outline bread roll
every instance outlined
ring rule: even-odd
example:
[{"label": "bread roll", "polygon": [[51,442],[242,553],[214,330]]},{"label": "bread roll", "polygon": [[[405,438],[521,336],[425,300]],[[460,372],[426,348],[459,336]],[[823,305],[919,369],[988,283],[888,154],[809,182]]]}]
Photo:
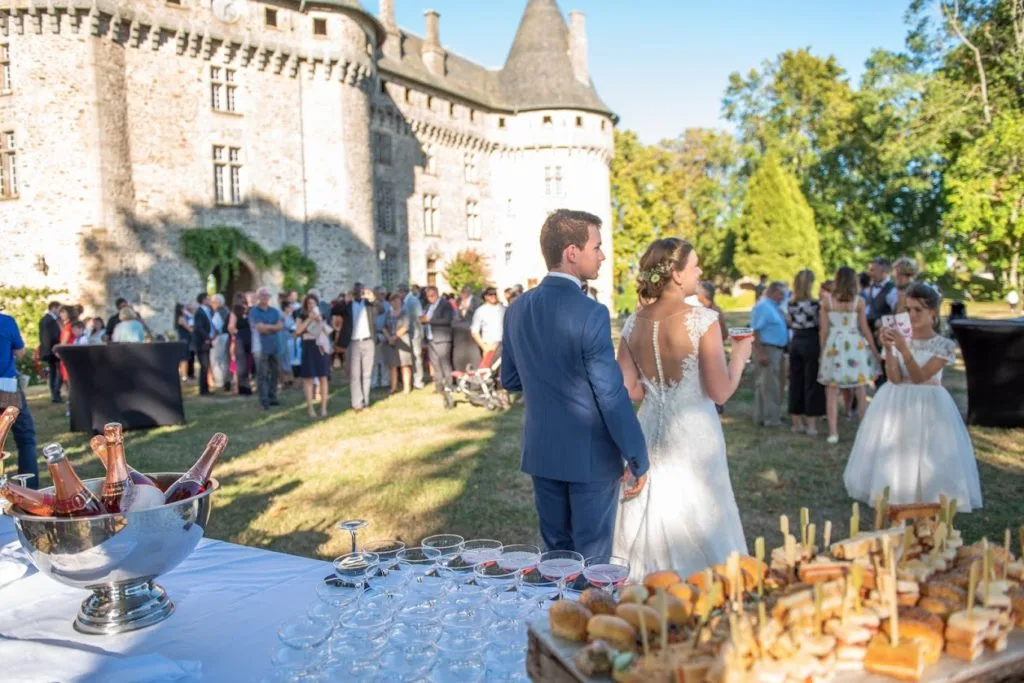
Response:
[{"label": "bread roll", "polygon": [[631,652],[636,650],[638,633],[628,622],[618,616],[608,615],[596,615],[590,619],[587,625],[587,640],[604,640],[617,650],[624,652]]},{"label": "bread roll", "polygon": [[605,614],[614,614],[616,605],[614,598],[608,593],[602,589],[590,587],[583,591],[579,599],[579,604],[588,609],[592,615]]},{"label": "bread roll", "polygon": [[665,592],[660,592],[650,597],[646,604],[653,609],[659,616],[659,621],[663,608],[667,614],[668,623],[679,626],[687,624],[691,615],[691,609],[689,604],[682,601],[676,597]]},{"label": "bread roll", "polygon": [[[642,628],[646,628],[647,634],[656,635],[661,633],[661,617],[659,613],[647,605],[643,605],[629,603],[618,605],[615,615],[623,619],[639,632]],[[641,612],[643,615],[641,625]]]},{"label": "bread roll", "polygon": [[688,605],[688,606],[692,606],[696,597],[696,593],[692,586],[684,582],[680,582],[673,584],[666,589],[669,595],[672,595]]},{"label": "bread roll", "polygon": [[549,622],[552,634],[559,637],[576,642],[585,642],[587,638],[587,625],[592,616],[589,610],[576,602],[568,600],[560,600],[551,605],[549,612]]},{"label": "bread roll", "polygon": [[643,583],[650,593],[654,593],[659,589],[666,589],[670,586],[683,580],[679,575],[672,571],[667,570],[650,573],[644,578]]},{"label": "bread roll", "polygon": [[620,593],[619,600],[620,603],[634,603],[643,604],[650,597],[650,592],[643,585],[635,584],[627,585]]},{"label": "bread roll", "polygon": [[945,618],[954,612],[959,609],[959,605],[951,601],[944,598],[933,596],[922,596],[918,602],[917,606],[922,609],[926,610],[941,618]]}]

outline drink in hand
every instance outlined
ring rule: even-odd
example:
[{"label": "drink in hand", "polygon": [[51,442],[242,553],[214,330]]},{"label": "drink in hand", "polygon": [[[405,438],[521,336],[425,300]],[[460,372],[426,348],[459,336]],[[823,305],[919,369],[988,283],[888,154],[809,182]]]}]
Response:
[{"label": "drink in hand", "polygon": [[188,471],[166,490],[164,499],[166,503],[178,502],[199,494],[204,490],[214,466],[226,448],[228,441],[227,435],[217,432],[211,439],[200,458]]},{"label": "drink in hand", "polygon": [[54,483],[55,497],[54,514],[58,517],[85,517],[103,514],[107,512],[101,501],[88,489],[76,474],[71,464],[66,458],[60,445],[53,443],[44,447],[43,451],[51,477]]},{"label": "drink in hand", "polygon": [[736,341],[741,341],[747,339],[752,338],[754,334],[754,330],[749,327],[732,327],[728,329],[730,338]]},{"label": "drink in hand", "polygon": [[106,443],[107,459],[107,469],[101,491],[101,501],[108,512],[113,513],[125,512],[130,508],[134,497],[135,486],[129,474],[128,468],[124,453],[122,424],[111,423],[104,426],[104,438]]}]

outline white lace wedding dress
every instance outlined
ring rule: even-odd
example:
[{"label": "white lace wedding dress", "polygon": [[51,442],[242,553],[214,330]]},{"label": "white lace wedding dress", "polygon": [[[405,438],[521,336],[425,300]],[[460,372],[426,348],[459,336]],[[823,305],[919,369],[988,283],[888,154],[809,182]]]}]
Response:
[{"label": "white lace wedding dress", "polygon": [[630,561],[630,578],[638,580],[651,571],[671,568],[684,577],[694,572],[725,561],[731,552],[747,553],[741,521],[730,482],[723,431],[715,406],[702,387],[698,352],[700,339],[717,320],[716,312],[699,306],[658,322],[634,315],[627,320],[622,335],[642,378],[646,394],[638,415],[648,447],[650,461],[649,482],[637,497],[619,504],[612,553]]}]

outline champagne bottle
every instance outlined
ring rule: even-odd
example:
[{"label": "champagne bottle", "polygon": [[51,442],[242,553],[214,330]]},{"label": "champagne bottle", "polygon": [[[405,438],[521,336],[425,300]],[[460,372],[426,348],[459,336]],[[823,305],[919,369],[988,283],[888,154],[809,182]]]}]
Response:
[{"label": "champagne bottle", "polygon": [[55,495],[55,517],[87,517],[107,513],[102,503],[82,482],[65,456],[62,448],[59,444],[53,443],[43,447],[43,454],[46,459],[49,472],[54,483]]},{"label": "champagne bottle", "polygon": [[165,503],[171,503],[181,501],[196,495],[203,491],[214,466],[228,444],[228,437],[222,433],[215,433],[197,462],[165,492]]},{"label": "champagne bottle", "polygon": [[[96,435],[89,442],[91,448],[98,459],[100,459],[105,469],[109,469],[108,462],[107,442],[104,435]],[[148,476],[127,465],[129,476],[136,485],[145,486],[151,486],[159,489],[158,484]]]},{"label": "champagne bottle", "polygon": [[0,414],[0,452],[4,451],[4,447],[7,437],[20,413],[20,409],[11,405]]},{"label": "champagne bottle", "polygon": [[134,494],[134,483],[129,474],[123,446],[123,432],[122,425],[117,423],[110,423],[104,426],[104,437],[107,447],[107,469],[101,492],[101,502],[109,513],[126,512],[131,505]]},{"label": "champagne bottle", "polygon": [[0,482],[0,495],[8,500],[12,505],[32,515],[49,517],[54,516],[56,500],[52,494],[44,493],[18,485],[3,479]]}]

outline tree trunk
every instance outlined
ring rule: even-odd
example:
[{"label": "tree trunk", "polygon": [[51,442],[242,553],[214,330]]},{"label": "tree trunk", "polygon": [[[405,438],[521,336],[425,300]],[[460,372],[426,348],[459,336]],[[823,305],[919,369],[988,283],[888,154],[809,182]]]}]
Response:
[{"label": "tree trunk", "polygon": [[948,8],[944,2],[940,2],[941,9],[950,27],[966,47],[972,51],[979,77],[984,120],[987,127],[991,127],[992,122],[991,109],[988,96],[987,79],[981,52],[965,35],[959,22],[959,0],[954,0],[952,9]]}]

